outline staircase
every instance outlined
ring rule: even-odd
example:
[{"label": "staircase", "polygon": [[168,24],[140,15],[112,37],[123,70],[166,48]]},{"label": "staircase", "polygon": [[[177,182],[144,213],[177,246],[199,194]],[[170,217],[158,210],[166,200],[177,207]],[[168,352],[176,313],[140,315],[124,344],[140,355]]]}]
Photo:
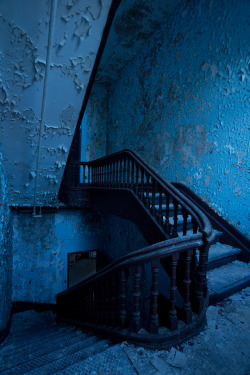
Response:
[{"label": "staircase", "polygon": [[0,347],[0,374],[7,375],[27,374],[32,375],[62,374],[67,375],[78,374],[87,375],[100,373],[105,374],[125,374],[132,375],[136,374],[131,365],[125,353],[119,345],[111,345],[110,341],[101,339],[89,333],[84,333],[72,327],[56,323],[55,319],[52,313],[37,313],[34,311],[27,311],[23,313],[14,314],[12,324],[10,335]]},{"label": "staircase", "polygon": [[241,250],[218,244],[218,235],[225,239],[225,233],[214,230],[209,219],[196,203],[196,201],[167,181],[135,153],[130,150],[126,150],[89,162],[69,162],[66,167],[58,198],[70,205],[81,207],[91,206],[134,221],[144,234],[149,246],[131,253],[111,264],[80,284],[57,295],[58,314],[62,321],[84,327],[104,335],[109,335],[117,340],[128,340],[147,346],[167,347],[184,340],[198,333],[205,324],[206,310],[208,303],[215,303],[242,288],[250,285],[250,269],[247,265],[250,259],[249,250],[249,240],[245,241],[246,246],[241,246]]}]

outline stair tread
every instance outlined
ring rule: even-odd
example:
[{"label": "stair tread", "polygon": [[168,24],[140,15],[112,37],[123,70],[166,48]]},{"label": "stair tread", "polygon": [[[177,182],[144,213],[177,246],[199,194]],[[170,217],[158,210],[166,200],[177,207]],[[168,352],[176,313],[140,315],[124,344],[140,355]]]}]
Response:
[{"label": "stair tread", "polygon": [[220,244],[222,243],[218,242],[210,246],[209,250],[208,261],[210,262],[233,255],[242,253],[241,252],[241,250],[225,244]]},{"label": "stair tread", "polygon": [[68,367],[61,371],[56,373],[55,375],[73,375],[77,374],[86,375],[99,374],[122,375],[136,375],[137,373],[134,369],[127,356],[120,345],[118,344],[107,349],[103,352],[90,357],[83,361],[79,362],[76,364]]},{"label": "stair tread", "polygon": [[96,336],[93,336],[80,340],[78,342],[71,344],[67,341],[66,344],[64,342],[64,346],[53,351],[49,351],[46,355],[41,353],[34,358],[30,359],[26,358],[20,358],[21,364],[12,366],[14,365],[9,366],[9,370],[5,373],[7,374],[14,375],[23,374],[34,369],[34,368],[38,368],[45,365],[49,363],[60,359],[64,357],[80,351],[84,349],[89,346],[94,345],[98,340]]},{"label": "stair tread", "polygon": [[64,358],[57,359],[38,368],[35,368],[25,374],[34,375],[38,375],[53,374],[56,372],[62,371],[64,369],[90,356],[92,356],[98,353],[103,351],[108,347],[109,343],[107,340],[101,340],[92,345],[74,353],[69,355],[65,354]]},{"label": "stair tread", "polygon": [[[60,344],[66,340],[68,344],[68,342],[76,342],[80,340],[82,336],[87,337],[81,333],[81,334],[76,331],[70,333],[66,332],[52,337],[48,335],[47,337],[42,340],[36,339],[38,340],[33,342],[29,341],[25,342],[25,337],[22,346],[16,346],[15,342],[9,343],[5,342],[4,345],[3,352],[0,347],[0,359],[1,356],[7,360],[7,357],[15,356],[16,357],[23,357],[21,356],[28,357],[33,357],[40,354],[35,353],[39,352],[43,353],[46,352],[46,347],[48,351],[54,350],[58,347],[59,349],[62,345]],[[45,343],[49,341],[49,345]]]},{"label": "stair tread", "polygon": [[227,289],[229,289],[234,285],[245,281],[246,280],[250,279],[250,267],[247,263],[241,262],[236,260],[230,263],[215,269],[208,271],[207,275],[208,277],[208,285],[209,293],[211,294],[215,293],[218,294]]}]

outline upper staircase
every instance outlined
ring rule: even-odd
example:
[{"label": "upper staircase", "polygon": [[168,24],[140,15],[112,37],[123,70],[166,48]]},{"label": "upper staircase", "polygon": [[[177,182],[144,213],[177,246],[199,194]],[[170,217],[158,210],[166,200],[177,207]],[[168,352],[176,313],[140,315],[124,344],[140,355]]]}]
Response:
[{"label": "upper staircase", "polygon": [[[217,244],[213,245],[217,237],[222,234],[212,228],[211,222],[200,208],[179,190],[161,176],[135,153],[130,150],[125,150],[91,162],[71,162],[67,166],[59,195],[60,199],[66,203],[80,207],[92,206],[131,220],[139,226],[149,245],[117,260],[83,282],[57,295],[58,312],[61,320],[83,326],[105,335],[109,335],[118,340],[127,339],[150,346],[168,346],[194,335],[204,326],[206,309],[209,302],[214,303],[240,288],[250,285],[250,269],[246,263],[237,261],[243,257],[245,261],[249,261],[249,253],[245,248],[240,250],[227,247],[222,248]],[[207,270],[209,279],[207,283]]]}]

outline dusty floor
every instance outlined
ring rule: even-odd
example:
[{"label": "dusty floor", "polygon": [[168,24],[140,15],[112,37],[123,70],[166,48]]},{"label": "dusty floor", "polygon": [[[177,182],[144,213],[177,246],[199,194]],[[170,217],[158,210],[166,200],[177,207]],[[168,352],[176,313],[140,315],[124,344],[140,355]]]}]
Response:
[{"label": "dusty floor", "polygon": [[152,351],[141,348],[135,348],[131,345],[123,344],[125,351],[136,371],[140,375],[210,375],[250,375],[250,287],[240,292],[225,300],[216,306],[209,306],[207,313],[207,325],[200,334],[187,342],[168,351]]}]

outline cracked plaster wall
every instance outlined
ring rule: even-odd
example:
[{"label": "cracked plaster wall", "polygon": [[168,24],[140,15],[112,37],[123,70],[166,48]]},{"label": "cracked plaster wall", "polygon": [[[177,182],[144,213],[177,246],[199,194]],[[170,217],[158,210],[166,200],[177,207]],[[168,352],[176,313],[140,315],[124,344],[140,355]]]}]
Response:
[{"label": "cracked plaster wall", "polygon": [[[10,204],[23,205],[32,203],[33,197],[39,126],[41,111],[44,79],[46,60],[50,4],[48,0],[35,1],[1,0],[0,5],[0,143],[5,159],[9,200]],[[41,154],[38,187],[38,202],[42,204],[48,204],[56,199],[65,164],[82,103],[99,46],[103,30],[112,0],[58,0],[52,49],[45,114],[45,125],[41,140]]]},{"label": "cracked plaster wall", "polygon": [[132,62],[123,71],[120,79],[113,84],[110,91],[107,136],[107,151],[110,153],[126,148],[134,149],[169,180],[182,182],[189,186],[210,204],[213,208],[245,234],[249,236],[249,157],[250,73],[250,28],[249,24],[250,8],[247,0],[231,0],[225,1],[202,0],[195,2],[184,2],[166,19],[165,26],[158,30]]},{"label": "cracked plaster wall", "polygon": [[13,301],[25,301],[41,303],[56,303],[55,295],[67,288],[67,254],[73,252],[93,250],[98,249],[102,250],[103,236],[103,232],[100,217],[97,213],[91,211],[83,210],[62,209],[55,213],[43,213],[42,218],[32,218],[31,214],[25,213],[15,214],[13,220],[13,293],[12,295]]},{"label": "cracked plaster wall", "polygon": [[93,87],[88,104],[85,111],[83,122],[83,128],[82,130],[83,134],[82,139],[85,144],[86,145],[82,145],[86,151],[85,158],[83,155],[83,159],[88,160],[93,160],[105,156],[107,152],[107,123],[106,123],[108,107],[108,90],[106,85],[101,85],[95,84]]},{"label": "cracked plaster wall", "polygon": [[2,156],[0,152],[0,302],[1,300],[0,309],[0,332],[6,328],[9,319],[11,308],[12,276],[12,255],[11,232],[11,216],[10,211],[8,207],[7,188],[4,174]]}]

